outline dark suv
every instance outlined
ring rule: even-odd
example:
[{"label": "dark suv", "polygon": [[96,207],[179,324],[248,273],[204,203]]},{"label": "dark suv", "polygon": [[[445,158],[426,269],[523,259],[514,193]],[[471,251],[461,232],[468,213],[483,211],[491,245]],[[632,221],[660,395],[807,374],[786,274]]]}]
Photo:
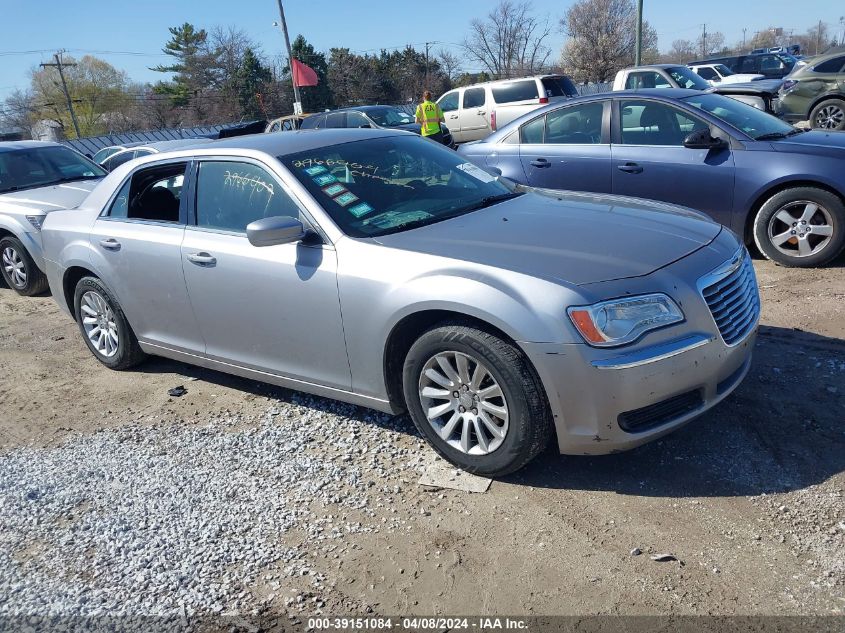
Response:
[{"label": "dark suv", "polygon": [[845,51],[815,58],[807,65],[797,69],[785,80],[780,92],[780,104],[781,116],[788,121],[796,121],[809,120],[812,127],[831,130],[845,130]]},{"label": "dark suv", "polygon": [[[398,129],[410,131],[420,134],[420,125],[416,123],[413,115],[399,107],[386,105],[371,105],[339,109],[333,111],[315,114],[306,117],[301,123],[300,129],[347,128],[371,128]],[[441,128],[443,132],[442,143],[448,147],[454,147],[452,136],[447,127],[441,123]]]},{"label": "dark suv", "polygon": [[704,60],[689,62],[689,66],[704,64],[723,64],[736,73],[744,74],[748,73],[764,75],[766,78],[777,79],[783,78],[793,70],[798,60],[790,54],[784,53],[762,53],[734,56],[713,58]]}]

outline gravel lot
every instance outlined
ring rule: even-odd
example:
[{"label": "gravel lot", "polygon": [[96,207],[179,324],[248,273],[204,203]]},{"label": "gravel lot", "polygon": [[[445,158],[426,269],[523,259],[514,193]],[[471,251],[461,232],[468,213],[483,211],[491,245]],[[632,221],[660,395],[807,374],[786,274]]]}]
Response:
[{"label": "gravel lot", "polygon": [[[366,614],[844,614],[845,603],[845,259],[824,270],[791,270],[756,261],[764,304],[761,333],[751,374],[733,396],[701,419],[657,443],[617,456],[565,458],[548,452],[528,468],[478,494],[418,486],[419,477],[433,455],[406,420],[155,358],[131,373],[112,373],[93,360],[74,326],[47,297],[22,298],[0,287],[0,619],[18,616],[164,615],[176,618],[221,614],[270,627],[284,627],[290,616]],[[184,384],[187,395],[172,399],[167,390]],[[655,562],[650,555],[670,553],[679,561]]]}]

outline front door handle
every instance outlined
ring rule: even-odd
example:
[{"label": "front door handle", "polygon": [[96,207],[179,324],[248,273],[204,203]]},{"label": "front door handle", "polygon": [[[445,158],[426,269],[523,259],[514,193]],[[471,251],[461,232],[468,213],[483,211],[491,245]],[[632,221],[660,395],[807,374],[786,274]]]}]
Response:
[{"label": "front door handle", "polygon": [[542,168],[549,167],[551,164],[547,159],[543,158],[539,158],[531,161],[530,162],[531,165],[538,168]]},{"label": "front door handle", "polygon": [[187,259],[191,262],[201,266],[214,266],[216,263],[216,258],[206,252],[200,252],[196,253],[188,254]]},{"label": "front door handle", "polygon": [[457,119],[458,117],[458,115],[450,115],[449,119]]},{"label": "front door handle", "polygon": [[121,248],[121,244],[116,239],[112,238],[105,239],[101,239],[99,243],[101,247],[107,250],[116,251]]},{"label": "front door handle", "polygon": [[477,115],[483,115],[487,112],[483,110],[479,110],[478,112],[477,110]]},{"label": "front door handle", "polygon": [[617,167],[618,170],[628,173],[638,174],[643,172],[643,167],[642,167],[635,163],[626,163],[618,166]]}]

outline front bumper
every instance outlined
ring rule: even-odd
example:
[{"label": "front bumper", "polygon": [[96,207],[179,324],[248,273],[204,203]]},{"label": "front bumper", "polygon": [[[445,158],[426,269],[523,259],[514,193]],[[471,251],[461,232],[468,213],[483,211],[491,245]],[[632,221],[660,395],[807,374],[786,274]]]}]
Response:
[{"label": "front bumper", "polygon": [[743,341],[729,348],[717,334],[697,333],[683,335],[676,339],[614,356],[586,345],[521,344],[543,380],[556,428],[560,453],[568,454],[604,454],[630,449],[669,433],[702,414],[728,396],[740,383],[749,369],[757,330],[756,325]]},{"label": "front bumper", "polygon": [[606,297],[642,294],[658,291],[667,292],[685,312],[685,322],[649,332],[637,343],[616,348],[595,348],[583,343],[520,343],[542,378],[555,424],[561,454],[602,454],[630,449],[661,436],[689,422],[728,396],[740,383],[749,369],[759,321],[759,298],[751,259],[729,231],[723,231],[710,245],[648,276],[598,284],[595,290]]}]

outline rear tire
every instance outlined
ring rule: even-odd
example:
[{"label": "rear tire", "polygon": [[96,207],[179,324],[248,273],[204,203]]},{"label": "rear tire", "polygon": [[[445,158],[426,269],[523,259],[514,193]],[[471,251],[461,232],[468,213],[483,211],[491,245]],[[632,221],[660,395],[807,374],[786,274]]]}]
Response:
[{"label": "rear tire", "polygon": [[102,282],[98,278],[89,276],[81,279],[77,284],[74,295],[74,308],[75,316],[85,343],[99,361],[110,369],[119,370],[131,368],[144,360],[147,356],[141,349],[135,336],[119,304]]},{"label": "rear tire", "polygon": [[830,131],[840,131],[845,130],[845,100],[833,98],[825,100],[816,105],[812,110],[809,119],[811,127],[815,129],[822,129]]},{"label": "rear tire", "polygon": [[845,205],[839,197],[825,190],[812,187],[795,187],[777,193],[762,205],[755,218],[753,228],[753,237],[758,248],[765,257],[782,265],[793,267],[814,267],[821,266],[835,259],[842,251],[845,244]]},{"label": "rear tire", "polygon": [[22,296],[31,296],[44,293],[49,287],[46,276],[37,266],[22,243],[16,237],[6,236],[0,240],[0,270],[7,285]]},{"label": "rear tire", "polygon": [[546,448],[552,435],[552,421],[544,390],[538,375],[522,351],[514,345],[482,330],[457,323],[442,323],[423,333],[411,347],[405,359],[403,371],[403,391],[408,410],[417,428],[442,457],[459,468],[479,475],[500,477],[520,469]]}]

